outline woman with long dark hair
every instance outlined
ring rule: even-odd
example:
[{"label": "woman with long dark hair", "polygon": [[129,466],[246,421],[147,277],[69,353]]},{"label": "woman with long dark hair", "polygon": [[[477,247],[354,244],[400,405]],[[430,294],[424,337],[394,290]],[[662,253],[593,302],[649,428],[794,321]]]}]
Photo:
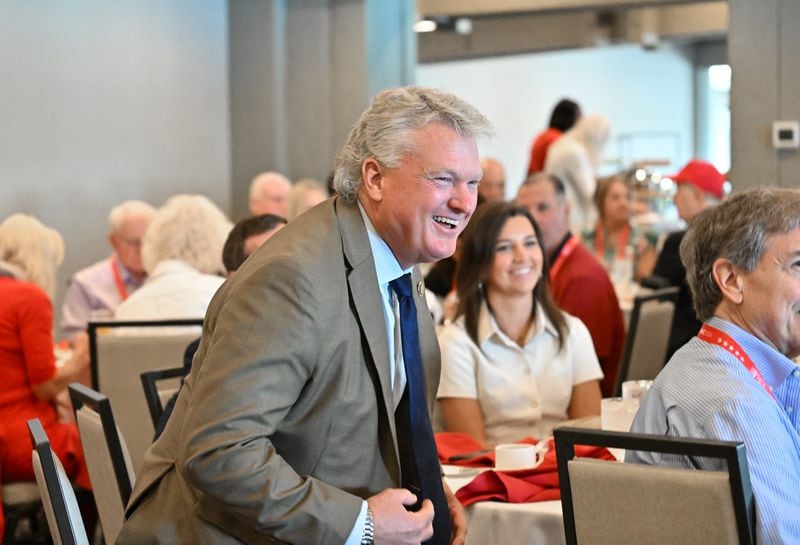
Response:
[{"label": "woman with long dark hair", "polygon": [[486,446],[503,442],[515,441],[527,436],[548,437],[557,422],[599,414],[601,396],[598,382],[603,376],[587,329],[580,320],[561,311],[553,302],[549,292],[546,261],[542,249],[542,232],[527,210],[514,204],[500,202],[485,205],[472,219],[464,235],[456,282],[460,301],[456,321],[441,332],[442,372],[438,397],[447,430],[467,433]]}]

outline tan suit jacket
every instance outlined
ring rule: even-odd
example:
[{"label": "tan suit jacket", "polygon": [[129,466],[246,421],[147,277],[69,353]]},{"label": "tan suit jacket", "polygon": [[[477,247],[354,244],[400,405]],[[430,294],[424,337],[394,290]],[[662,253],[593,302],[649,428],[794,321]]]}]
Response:
[{"label": "tan suit jacket", "polygon": [[[343,543],[355,523],[362,499],[401,482],[396,443],[388,349],[381,298],[367,233],[357,205],[334,197],[295,220],[264,244],[217,293],[209,308],[198,354],[165,432],[147,453],[128,508],[128,517],[117,544],[288,543],[322,545]],[[423,359],[426,366],[428,399],[431,403],[438,384],[439,351],[425,299],[416,288],[422,277],[416,267],[413,276]]]}]

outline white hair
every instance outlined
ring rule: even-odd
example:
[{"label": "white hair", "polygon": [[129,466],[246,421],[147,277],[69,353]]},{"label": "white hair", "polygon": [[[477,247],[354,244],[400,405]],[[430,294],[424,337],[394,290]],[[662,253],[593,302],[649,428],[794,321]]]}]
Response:
[{"label": "white hair", "polygon": [[266,188],[275,185],[282,185],[288,188],[292,185],[290,180],[282,174],[277,172],[272,171],[270,172],[264,172],[256,176],[252,181],[250,186],[249,195],[250,201],[259,200],[262,196]]},{"label": "white hair", "polygon": [[585,148],[587,152],[591,163],[594,168],[598,168],[601,162],[603,150],[610,136],[610,123],[605,117],[596,114],[592,114],[581,117],[572,128],[565,135],[564,137],[573,138],[582,144]]},{"label": "white hair", "polygon": [[0,268],[5,269],[17,278],[31,282],[43,289],[52,300],[55,292],[56,272],[64,257],[64,243],[60,234],[55,230],[46,226],[34,217],[26,214],[13,214],[0,224]]},{"label": "white hair", "polygon": [[308,193],[315,192],[320,192],[325,198],[329,197],[327,188],[320,182],[314,179],[309,178],[305,178],[296,182],[292,187],[287,198],[287,205],[286,210],[287,220],[292,220],[304,211],[300,209],[303,203],[303,199]]},{"label": "white hair", "polygon": [[142,244],[142,259],[145,270],[151,274],[159,262],[170,259],[181,260],[201,272],[207,274],[217,274],[224,271],[221,257],[224,244],[232,225],[223,212],[205,196],[183,194],[171,197],[156,213],[144,237]]},{"label": "white hair", "polygon": [[110,233],[118,233],[123,227],[126,220],[131,217],[143,217],[152,220],[156,212],[154,207],[144,201],[136,200],[129,200],[121,203],[113,208],[110,212],[108,217],[109,229]]},{"label": "white hair", "polygon": [[452,94],[440,90],[417,86],[408,86],[383,91],[377,94],[370,105],[361,115],[350,131],[347,141],[336,158],[334,185],[338,193],[346,200],[354,202],[361,183],[361,166],[366,159],[373,157],[385,167],[396,169],[403,155],[415,151],[415,132],[433,123],[439,123],[453,130],[463,137],[476,138],[492,134],[491,124],[476,108]]}]

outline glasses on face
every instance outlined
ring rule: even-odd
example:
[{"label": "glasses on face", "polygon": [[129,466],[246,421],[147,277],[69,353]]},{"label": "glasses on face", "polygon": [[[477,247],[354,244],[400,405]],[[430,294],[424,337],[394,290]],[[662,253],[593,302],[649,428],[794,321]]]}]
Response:
[{"label": "glasses on face", "polygon": [[142,243],[142,239],[126,238],[119,235],[116,235],[115,238],[118,244],[126,246],[130,248],[140,248]]}]

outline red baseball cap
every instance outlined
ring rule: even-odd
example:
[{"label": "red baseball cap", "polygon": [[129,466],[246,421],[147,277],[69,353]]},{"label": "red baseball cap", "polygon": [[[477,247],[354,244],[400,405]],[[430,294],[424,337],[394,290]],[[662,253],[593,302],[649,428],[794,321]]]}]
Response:
[{"label": "red baseball cap", "polygon": [[721,200],[724,196],[724,186],[725,178],[711,163],[704,161],[694,159],[687,164],[675,175],[667,176],[677,183],[688,183],[693,185],[699,189]]}]

